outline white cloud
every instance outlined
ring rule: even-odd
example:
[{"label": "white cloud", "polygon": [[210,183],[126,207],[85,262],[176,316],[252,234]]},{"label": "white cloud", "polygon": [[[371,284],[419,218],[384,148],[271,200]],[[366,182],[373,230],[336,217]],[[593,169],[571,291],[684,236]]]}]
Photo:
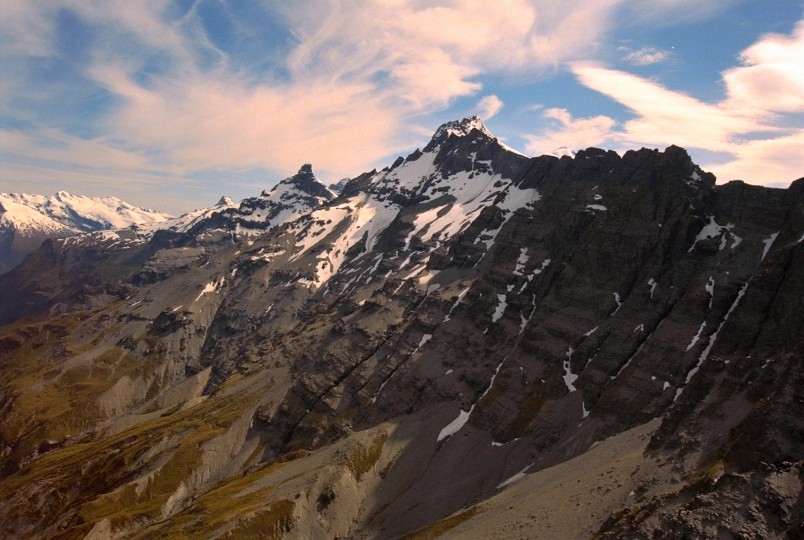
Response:
[{"label": "white cloud", "polygon": [[739,179],[771,186],[784,185],[804,176],[804,130],[799,130],[790,134],[770,139],[759,139],[735,144],[732,149],[735,158],[725,163],[704,164],[705,168],[712,171],[719,179],[726,180]]},{"label": "white cloud", "polygon": [[626,55],[623,59],[624,60],[635,65],[642,66],[650,65],[665,62],[670,56],[670,52],[665,50],[659,49],[652,47],[643,47]]},{"label": "white cloud", "polygon": [[733,111],[751,111],[755,114],[766,115],[775,112],[804,112],[804,21],[799,21],[791,35],[768,34],[740,54],[741,65],[728,70],[723,75],[728,98],[723,105],[726,109]]},{"label": "white cloud", "polygon": [[528,134],[524,136],[527,152],[533,155],[554,154],[563,154],[567,151],[575,151],[593,146],[604,146],[610,139],[616,122],[611,118],[604,116],[574,119],[566,109],[556,108],[549,108],[542,113],[542,117],[545,122],[545,127],[535,134]]},{"label": "white cloud", "polygon": [[621,143],[631,146],[647,145],[656,146],[672,144],[715,151],[722,151],[730,146],[733,134],[772,129],[760,123],[754,115],[748,115],[726,110],[720,106],[708,104],[680,92],[669,90],[657,83],[628,73],[587,64],[575,64],[572,69],[579,81],[584,85],[610,97],[632,110],[637,116],[624,123],[622,130],[618,131],[617,138]]},{"label": "white cloud", "polygon": [[504,103],[498,96],[491,94],[482,98],[475,107],[481,119],[487,121],[496,115],[503,107]]},{"label": "white cloud", "polygon": [[[573,118],[567,110],[552,108],[542,112],[547,127],[528,139],[528,149],[550,152],[561,145],[575,148],[612,143],[626,145],[673,143],[719,151],[733,146],[737,135],[778,129],[777,114],[801,109],[802,89],[800,61],[801,24],[793,36],[768,36],[742,54],[743,64],[723,74],[730,98],[713,106],[629,74],[575,61],[593,58],[616,24],[662,24],[680,16],[700,19],[730,4],[732,0],[578,0],[570,6],[550,0],[501,0],[492,6],[482,0],[324,0],[315,3],[266,0],[262,5],[279,11],[295,40],[282,51],[281,64],[269,74],[248,71],[217,47],[193,7],[179,20],[168,20],[169,0],[4,0],[0,15],[0,58],[21,69],[32,58],[58,59],[61,52],[55,50],[56,12],[70,9],[93,29],[86,63],[75,63],[76,77],[37,86],[11,68],[0,80],[0,113],[36,124],[27,132],[0,132],[0,151],[13,155],[19,164],[26,158],[66,179],[68,167],[87,169],[96,180],[107,170],[110,178],[191,177],[195,171],[251,168],[292,171],[311,159],[317,171],[336,177],[356,174],[380,158],[420,143],[421,123],[462,97],[477,100],[476,109],[486,120],[498,113],[504,102],[497,95],[484,95],[481,79],[489,74],[532,78],[571,62],[578,81],[628,106],[636,116],[619,127],[607,116]],[[79,138],[29,119],[38,117],[14,106],[13,97],[29,95],[55,103],[75,89],[67,86],[84,77],[99,88],[80,89],[93,96],[110,93],[104,116]],[[774,155],[784,145],[746,143],[742,148],[745,160]],[[659,61],[662,51],[642,50],[631,61]],[[772,96],[776,105],[768,106],[762,96]]]},{"label": "white cloud", "polygon": [[159,156],[182,174],[225,166],[241,168],[270,166],[291,172],[314,155],[316,169],[327,169],[331,174],[348,175],[365,166],[366,154],[374,156],[384,155],[395,149],[387,145],[399,127],[398,121],[370,92],[366,85],[329,85],[322,81],[309,80],[305,86],[251,87],[224,76],[215,77],[211,74],[162,82],[153,89],[144,89],[119,70],[97,68],[93,73],[111,91],[125,98],[125,103],[108,122],[107,130],[128,147],[144,149]]},{"label": "white cloud", "polygon": [[[97,147],[99,156],[121,154],[119,169],[153,167],[179,175],[203,169],[257,167],[294,171],[300,163],[312,160],[317,168],[335,176],[355,174],[380,157],[410,146],[417,128],[405,120],[437,112],[459,97],[475,95],[483,89],[477,78],[488,73],[538,73],[562,62],[590,54],[612,25],[612,16],[623,0],[580,0],[570,9],[546,0],[502,0],[491,9],[482,0],[446,0],[424,3],[414,0],[321,1],[313,10],[305,3],[268,2],[281,13],[298,41],[285,59],[289,76],[280,81],[241,71],[208,39],[194,8],[176,22],[162,17],[170,5],[167,0],[142,1],[44,0],[40,4],[8,0],[14,11],[0,22],[0,35],[30,35],[23,54],[54,54],[55,12],[68,8],[94,29],[90,59],[82,74],[121,101],[94,128],[103,136],[81,143],[82,148]],[[39,137],[31,137],[25,154],[57,164],[66,159],[65,151],[52,149]],[[496,115],[503,103],[497,96],[488,95],[476,105],[486,119]],[[0,87],[2,97],[26,92],[23,82]],[[158,58],[161,67],[143,79],[140,71]],[[211,52],[214,67],[203,67],[202,57]],[[58,99],[59,85],[45,87]],[[91,152],[78,152],[79,161]]]},{"label": "white cloud", "polygon": [[791,35],[772,34],[764,36],[740,55],[741,64],[722,73],[726,96],[719,103],[707,103],[678,91],[668,89],[657,83],[625,72],[608,69],[594,64],[575,63],[571,69],[582,84],[615,100],[631,110],[635,116],[609,135],[619,148],[676,144],[689,148],[721,153],[733,156],[729,161],[710,165],[721,180],[740,179],[767,185],[776,185],[794,180],[804,174],[804,131],[788,127],[800,125],[795,115],[804,112],[804,42],[804,21],[799,21]]}]

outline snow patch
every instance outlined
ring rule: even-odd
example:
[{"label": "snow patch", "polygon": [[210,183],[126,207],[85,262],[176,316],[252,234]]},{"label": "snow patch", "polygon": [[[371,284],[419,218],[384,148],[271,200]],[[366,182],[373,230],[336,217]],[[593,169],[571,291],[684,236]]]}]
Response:
[{"label": "snow patch", "polygon": [[703,240],[712,239],[722,235],[719,247],[720,251],[724,250],[727,246],[728,237],[731,237],[732,241],[731,249],[736,248],[743,239],[731,231],[736,225],[729,223],[725,225],[718,225],[713,214],[708,216],[709,221],[698,234],[688,252],[692,252],[698,242]]},{"label": "snow patch", "polygon": [[538,275],[542,273],[551,263],[551,259],[550,258],[544,260],[540,267],[535,269],[527,276],[527,280],[521,287],[519,291],[520,295],[523,292],[527,285],[529,283]]},{"label": "snow patch", "polygon": [[564,373],[563,378],[564,382],[570,393],[575,391],[578,389],[572,384],[578,379],[578,375],[572,373],[571,368],[571,358],[574,351],[573,347],[569,347],[565,354],[567,358],[563,363]]},{"label": "snow patch", "polygon": [[471,286],[467,287],[457,296],[455,301],[448,312],[443,321],[444,324],[449,321],[454,311],[468,292]]},{"label": "snow patch", "polygon": [[199,300],[206,294],[210,294],[215,293],[220,290],[223,286],[225,282],[225,277],[221,276],[219,279],[205,285],[203,289],[199,294],[195,300],[196,303]]},{"label": "snow patch", "polygon": [[525,266],[529,259],[527,254],[528,250],[527,246],[520,249],[520,254],[517,260],[516,266],[514,272],[513,270],[513,275],[518,276],[524,276],[523,269],[524,271]]},{"label": "snow patch", "polygon": [[712,307],[714,294],[715,281],[713,276],[710,276],[708,281],[706,285],[705,284],[705,289],[709,296],[709,309],[713,308]]},{"label": "snow patch", "polygon": [[692,347],[694,347],[699,340],[703,331],[706,326],[706,322],[704,320],[700,326],[695,336],[694,336],[685,351],[689,351]]},{"label": "snow patch", "polygon": [[497,296],[498,300],[498,304],[492,316],[492,323],[496,322],[502,317],[505,310],[507,306],[507,296],[504,294],[498,294]]},{"label": "snow patch", "polygon": [[779,234],[779,232],[770,235],[767,239],[763,240],[763,242],[765,245],[761,259],[761,262],[765,258],[772,246]]},{"label": "snow patch", "polygon": [[707,346],[701,354],[697,363],[687,374],[684,385],[677,390],[674,401],[680,396],[683,390],[700,368],[708,356],[715,343],[719,333],[729,318],[732,313],[736,308],[744,295],[748,286],[748,282],[746,282],[737,294],[737,296],[717,328],[710,337]]},{"label": "snow patch", "polygon": [[617,305],[617,307],[613,313],[611,314],[613,315],[622,307],[622,303],[621,298],[618,292],[613,292],[614,299]]},{"label": "snow patch", "polygon": [[650,287],[650,298],[652,299],[656,288],[658,284],[653,278],[650,278],[648,282],[647,283]]},{"label": "snow patch", "polygon": [[497,489],[500,489],[516,482],[527,476],[527,471],[534,465],[532,464],[526,467],[514,475],[502,482],[497,486]]},{"label": "snow patch", "polygon": [[468,421],[474,406],[468,411],[461,410],[456,418],[441,430],[437,438],[437,442],[439,442],[446,438],[451,436],[461,430]]}]

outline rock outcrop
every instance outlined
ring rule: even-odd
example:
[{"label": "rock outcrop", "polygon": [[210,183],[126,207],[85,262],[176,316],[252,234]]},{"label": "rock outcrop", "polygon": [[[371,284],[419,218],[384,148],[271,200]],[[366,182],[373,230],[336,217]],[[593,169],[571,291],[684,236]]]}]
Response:
[{"label": "rock outcrop", "polygon": [[[779,536],[799,534],[801,521],[802,316],[797,307],[804,288],[804,178],[785,191],[733,183],[719,186],[678,147],[617,153],[591,148],[570,156],[527,158],[506,148],[475,118],[444,124],[425,147],[383,169],[354,177],[336,196],[316,180],[309,165],[262,196],[203,210],[114,245],[99,237],[49,241],[16,270],[0,277],[0,288],[19,291],[0,302],[0,349],[10,380],[0,388],[0,521],[5,535],[233,536],[395,538],[409,533],[470,535],[496,529],[519,538],[550,524],[554,536]],[[540,492],[579,503],[565,514],[540,518],[530,509],[546,503]]]}]

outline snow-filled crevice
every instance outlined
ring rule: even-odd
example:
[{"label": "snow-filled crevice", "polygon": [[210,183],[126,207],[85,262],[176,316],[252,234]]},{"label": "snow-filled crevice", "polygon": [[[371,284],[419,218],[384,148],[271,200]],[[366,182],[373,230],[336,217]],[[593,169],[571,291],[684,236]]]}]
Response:
[{"label": "snow-filled crevice", "polygon": [[540,274],[551,264],[552,260],[548,258],[543,261],[541,265],[530,272],[526,277],[526,281],[522,285],[519,290],[519,295],[523,292],[527,286],[536,276]]},{"label": "snow-filled crevice", "polygon": [[622,307],[623,303],[620,296],[618,292],[613,292],[614,299],[617,306],[612,315],[616,314],[619,310]]},{"label": "snow-filled crevice", "polygon": [[481,395],[470,407],[468,411],[461,410],[456,418],[441,430],[437,438],[437,443],[453,435],[462,429],[466,423],[467,423],[476,407],[485,396],[489,393],[493,386],[496,378],[507,358],[503,358],[496,368],[486,389]]},{"label": "snow-filled crevice", "polygon": [[765,245],[761,258],[762,262],[767,255],[779,234],[779,232],[770,235],[767,239],[763,240],[763,242]]},{"label": "snow-filled crevice", "polygon": [[527,476],[527,471],[535,464],[531,464],[526,467],[514,475],[497,485],[496,489],[500,489],[505,487],[518,481]]},{"label": "snow-filled crevice", "polygon": [[452,315],[457,308],[461,303],[463,299],[468,292],[471,287],[472,286],[468,286],[457,296],[453,304],[444,318],[443,323],[448,322],[451,318]]},{"label": "snow-filled crevice", "polygon": [[714,345],[721,330],[728,320],[730,316],[739,304],[747,289],[749,282],[746,282],[739,291],[734,301],[715,331],[710,335],[708,344],[701,354],[696,364],[687,374],[683,385],[677,389],[673,401],[676,401],[691,380],[706,360]]},{"label": "snow-filled crevice", "polygon": [[687,352],[694,347],[700,339],[701,335],[707,324],[705,320],[700,326],[697,333],[693,337],[686,349]]},{"label": "snow-filled crevice", "polygon": [[564,371],[563,380],[570,394],[578,389],[572,384],[578,379],[578,375],[573,373],[571,367],[571,360],[574,349],[570,346],[566,352],[565,351],[566,360],[563,361],[563,367]]},{"label": "snow-filled crevice", "polygon": [[507,294],[497,294],[498,303],[492,316],[492,323],[496,323],[502,317],[507,306]]},{"label": "snow-filled crevice", "polygon": [[[374,404],[382,391],[396,371],[396,367],[383,381],[378,389],[375,393],[370,401],[371,404]],[[432,334],[424,333],[419,343],[416,348],[412,351],[408,357],[409,358],[416,354],[426,343],[432,339]]]}]

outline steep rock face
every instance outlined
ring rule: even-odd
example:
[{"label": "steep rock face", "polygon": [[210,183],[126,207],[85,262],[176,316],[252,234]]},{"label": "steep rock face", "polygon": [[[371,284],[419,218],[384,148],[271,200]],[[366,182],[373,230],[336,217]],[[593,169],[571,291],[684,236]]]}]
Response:
[{"label": "steep rock face", "polygon": [[[306,166],[270,193],[193,215],[114,245],[97,236],[48,243],[18,270],[0,278],[0,286],[22,292],[0,305],[7,322],[39,312],[40,318],[13,322],[0,332],[0,350],[12,381],[2,387],[0,514],[7,534],[22,535],[61,530],[77,537],[104,531],[145,537],[189,530],[214,537],[269,529],[279,536],[396,537],[439,521],[466,506],[468,520],[505,487],[538,471],[544,476],[601,441],[650,424],[652,437],[639,496],[650,511],[615,513],[600,521],[599,534],[652,533],[650,527],[707,535],[694,519],[670,522],[691,488],[713,500],[742,496],[731,486],[768,484],[762,461],[774,463],[787,483],[802,457],[800,431],[801,317],[802,181],[783,191],[734,183],[720,187],[679,148],[616,153],[591,148],[571,157],[526,158],[502,146],[475,117],[442,125],[424,149],[351,180],[334,199]],[[777,503],[787,522],[766,520],[763,531],[777,535],[791,527],[787,487]],[[68,488],[88,459],[104,472],[103,479],[85,479],[79,491]],[[34,495],[49,505],[38,520],[29,520],[23,502]],[[698,482],[713,466],[735,482]],[[678,468],[650,478],[659,459]],[[630,504],[625,494],[605,508]]]}]

